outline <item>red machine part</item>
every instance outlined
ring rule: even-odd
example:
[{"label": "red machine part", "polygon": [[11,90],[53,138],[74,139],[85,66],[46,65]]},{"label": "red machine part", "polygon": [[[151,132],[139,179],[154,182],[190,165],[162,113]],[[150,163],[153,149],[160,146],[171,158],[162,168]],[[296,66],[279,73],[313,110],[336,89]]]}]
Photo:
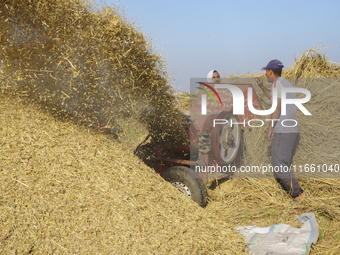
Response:
[{"label": "red machine part", "polygon": [[[231,139],[241,139],[241,129],[246,128],[242,125],[235,126],[235,129],[231,129],[224,125],[219,125],[213,128],[213,119],[222,119],[233,118],[235,122],[242,122],[261,117],[259,117],[250,112],[247,104],[248,96],[247,88],[252,86],[248,84],[231,84],[240,88],[243,92],[245,100],[245,114],[236,116],[232,115],[232,105],[233,99],[230,91],[226,89],[216,89],[221,98],[222,105],[215,106],[212,98],[207,97],[207,106],[210,110],[208,115],[201,115],[201,97],[204,92],[200,91],[197,99],[191,110],[191,115],[193,115],[189,129],[189,134],[191,145],[187,146],[161,145],[156,145],[156,155],[157,165],[156,172],[161,174],[170,167],[183,165],[186,166],[205,165],[214,166],[225,163],[226,159],[232,163],[235,159],[237,155],[236,149],[229,156],[226,152],[229,147],[232,143]],[[211,135],[211,141],[218,141],[212,143],[211,151],[205,155],[204,160],[200,162],[190,162],[190,153],[198,153],[198,149],[199,137],[197,133],[204,132]],[[252,100],[253,106],[257,109],[262,109],[259,98],[257,97],[256,93],[253,93]],[[209,173],[197,173],[206,181]],[[230,174],[220,174],[217,178],[222,178]],[[214,87],[214,83],[206,83],[213,87]]]},{"label": "red machine part", "polygon": [[[214,158],[218,163],[222,164],[226,164],[234,162],[238,154],[238,150],[240,149],[241,145],[241,129],[240,125],[235,125],[231,126],[227,124],[220,124],[213,128],[211,132],[211,147]],[[232,112],[224,111],[217,115],[216,119],[221,119],[231,121],[235,123],[239,122],[237,116],[232,115]]]},{"label": "red machine part", "polygon": [[[207,98],[207,103],[208,115],[201,115],[201,109],[202,95],[206,93],[200,90],[198,97],[191,109],[191,115],[194,116],[190,119],[194,121],[194,124],[197,132],[206,131],[210,133],[212,126],[211,127],[212,122],[206,120],[216,118],[217,115],[224,111],[233,111],[233,97],[231,92],[227,89],[215,89],[220,96],[223,105],[219,105],[219,102],[216,106],[213,100],[209,95]],[[243,92],[245,100],[244,105],[244,115],[238,115],[238,120],[241,122],[251,120],[249,119],[262,118],[259,116],[255,115],[249,110],[248,105],[248,88],[253,86],[249,84],[229,84],[235,86],[239,88]],[[260,101],[255,91],[252,95],[252,101],[254,108],[260,110],[262,109]],[[201,83],[201,88],[206,84],[214,88],[216,84],[212,83]],[[246,128],[242,125],[240,125],[242,129]]]}]

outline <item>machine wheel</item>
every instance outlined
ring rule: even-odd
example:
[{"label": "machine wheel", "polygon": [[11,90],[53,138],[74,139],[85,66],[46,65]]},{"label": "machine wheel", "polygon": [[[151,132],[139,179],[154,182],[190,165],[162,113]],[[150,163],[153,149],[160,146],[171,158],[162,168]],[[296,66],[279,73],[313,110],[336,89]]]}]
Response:
[{"label": "machine wheel", "polygon": [[240,150],[242,138],[241,140],[241,128],[240,124],[230,126],[231,121],[234,123],[239,122],[238,117],[233,115],[229,112],[224,111],[219,114],[215,119],[224,119],[228,120],[228,124],[220,124],[213,128],[211,138],[212,151],[217,162],[221,164],[230,164],[234,162]]},{"label": "machine wheel", "polygon": [[161,176],[167,181],[171,183],[174,187],[180,191],[185,195],[190,198],[202,207],[205,207],[207,198],[207,191],[203,181],[198,174],[194,171],[187,167],[181,166],[173,166],[162,173]]}]

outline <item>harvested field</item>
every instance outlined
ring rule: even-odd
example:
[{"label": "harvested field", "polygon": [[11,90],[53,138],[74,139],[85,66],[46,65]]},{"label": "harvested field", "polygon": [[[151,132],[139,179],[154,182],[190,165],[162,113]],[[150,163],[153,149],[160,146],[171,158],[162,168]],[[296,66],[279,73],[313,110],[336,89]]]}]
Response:
[{"label": "harvested field", "polygon": [[[133,155],[132,151],[149,130],[161,141],[171,140],[175,143],[186,143],[187,130],[183,130],[175,99],[167,84],[167,75],[164,62],[153,50],[147,38],[113,8],[100,9],[83,1],[46,0],[42,1],[1,1],[0,6],[0,58],[3,62],[0,75],[0,151],[0,253],[7,254],[246,254],[244,240],[233,227],[241,225],[267,226],[283,222],[298,227],[295,216],[307,212],[315,212],[320,228],[319,242],[312,249],[312,254],[338,254],[340,249],[340,189],[338,179],[300,179],[301,186],[307,190],[307,199],[296,205],[278,186],[274,179],[235,178],[223,181],[207,190],[210,196],[208,205],[204,210],[185,197]],[[317,83],[304,83],[316,96],[308,105],[317,120],[324,121],[303,130],[300,148],[293,159],[301,165],[312,157],[317,162],[333,163],[339,157],[339,101],[339,83],[335,80],[321,90]],[[293,78],[339,78],[339,64],[329,63],[325,55],[309,49],[284,75]],[[246,163],[270,162],[268,155],[269,145],[264,144],[263,135],[264,129],[245,131]],[[102,124],[112,129],[117,123],[123,126],[124,132],[115,136],[98,132],[97,125]],[[301,118],[302,127],[306,126],[307,119]],[[261,101],[265,107],[270,104],[265,101]],[[329,103],[319,104],[329,98]]]}]

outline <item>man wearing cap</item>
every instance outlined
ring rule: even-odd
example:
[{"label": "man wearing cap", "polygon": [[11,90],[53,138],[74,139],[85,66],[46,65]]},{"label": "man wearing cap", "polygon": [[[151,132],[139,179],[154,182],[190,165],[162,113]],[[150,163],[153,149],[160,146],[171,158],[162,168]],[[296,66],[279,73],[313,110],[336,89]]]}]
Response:
[{"label": "man wearing cap", "polygon": [[[294,175],[290,170],[293,155],[299,135],[299,125],[297,121],[297,115],[296,106],[293,104],[286,104],[286,115],[281,115],[281,89],[284,87],[293,87],[292,84],[281,76],[283,65],[281,61],[276,59],[269,62],[266,67],[261,68],[266,71],[267,82],[272,83],[272,91],[263,86],[263,82],[262,78],[256,78],[257,83],[267,97],[273,101],[273,93],[276,89],[277,97],[277,106],[275,111],[271,115],[272,122],[270,122],[265,138],[268,141],[272,140],[271,161],[274,171],[274,176],[283,189],[293,197],[294,201],[300,201],[305,198],[306,194],[301,188]],[[286,93],[286,99],[295,99],[295,93]],[[275,167],[280,170],[275,172]]]}]

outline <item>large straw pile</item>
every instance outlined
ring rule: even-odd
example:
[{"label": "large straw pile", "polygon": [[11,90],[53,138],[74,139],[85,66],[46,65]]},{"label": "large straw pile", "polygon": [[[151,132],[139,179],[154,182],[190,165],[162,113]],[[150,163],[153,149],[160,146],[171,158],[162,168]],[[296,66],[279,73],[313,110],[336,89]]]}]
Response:
[{"label": "large straw pile", "polygon": [[230,254],[241,253],[244,246],[243,240],[232,228],[223,226],[217,217],[211,217],[195,203],[183,196],[168,183],[110,137],[80,125],[70,120],[58,120],[36,105],[28,105],[15,98],[0,94],[1,103],[0,108],[1,115],[0,142],[1,146],[0,161],[0,219],[1,223],[0,240],[0,254]]},{"label": "large straw pile", "polygon": [[315,47],[314,48],[305,50],[299,58],[295,58],[294,65],[283,72],[283,76],[287,78],[340,78],[340,68],[339,63],[334,62],[329,60],[323,48]]},{"label": "large straw pile", "polygon": [[[175,99],[170,88],[167,84],[167,78],[166,67],[163,62],[160,55],[156,54],[149,41],[133,24],[117,12],[115,8],[103,7],[99,8],[84,1],[71,0],[15,0],[15,1],[0,1],[0,44],[1,48],[0,57],[3,63],[3,89],[9,89],[47,103],[54,108],[58,107],[74,115],[91,125],[96,125],[100,124],[114,129],[118,118],[129,116],[143,120],[148,124],[155,137],[177,139],[179,143],[186,137],[186,131],[181,131],[182,125],[174,125],[182,122],[182,117],[174,107]],[[145,113],[152,114],[151,118],[145,118]],[[183,139],[180,134],[185,134]]]}]

